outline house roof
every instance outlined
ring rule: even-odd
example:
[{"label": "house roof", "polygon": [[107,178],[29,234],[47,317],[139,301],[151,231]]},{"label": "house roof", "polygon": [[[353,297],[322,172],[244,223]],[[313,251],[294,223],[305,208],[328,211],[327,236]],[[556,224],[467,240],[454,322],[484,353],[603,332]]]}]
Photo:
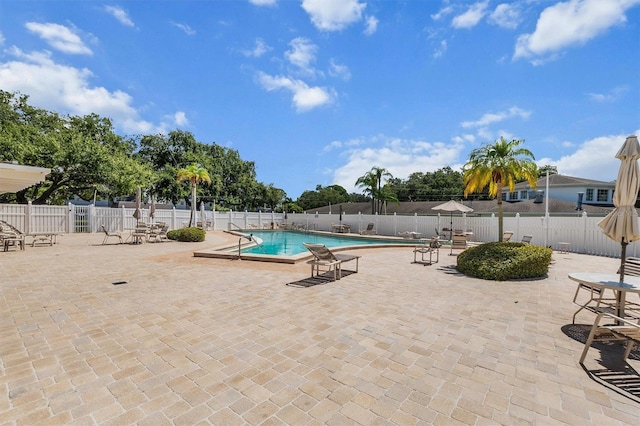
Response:
[{"label": "house roof", "polygon": [[[551,174],[549,177],[549,187],[587,187],[610,188],[615,188],[615,181],[608,182],[582,178],[557,174]],[[528,189],[531,187],[528,182],[524,181],[525,182],[520,182],[515,185],[515,189],[518,190]],[[537,188],[540,189],[545,188],[547,176],[544,176],[537,180]]]}]

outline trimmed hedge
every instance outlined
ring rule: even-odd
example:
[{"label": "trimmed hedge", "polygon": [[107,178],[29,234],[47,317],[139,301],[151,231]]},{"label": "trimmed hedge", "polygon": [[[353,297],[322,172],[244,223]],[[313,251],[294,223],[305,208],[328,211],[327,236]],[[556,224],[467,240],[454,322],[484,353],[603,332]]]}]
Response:
[{"label": "trimmed hedge", "polygon": [[491,242],[468,248],[457,256],[457,269],[466,275],[483,279],[501,281],[512,279],[519,279],[543,277],[547,275],[552,255],[552,249],[518,242]]},{"label": "trimmed hedge", "polygon": [[206,232],[202,229],[194,227],[188,227],[169,231],[167,234],[167,238],[173,240],[184,242],[201,242],[205,240]]}]

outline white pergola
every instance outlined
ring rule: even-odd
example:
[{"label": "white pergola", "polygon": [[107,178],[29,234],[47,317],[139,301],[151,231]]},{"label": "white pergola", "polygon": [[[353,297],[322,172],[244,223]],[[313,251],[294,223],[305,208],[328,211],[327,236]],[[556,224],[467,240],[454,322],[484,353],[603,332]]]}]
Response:
[{"label": "white pergola", "polygon": [[5,193],[15,193],[35,184],[45,180],[47,174],[49,174],[51,170],[47,168],[20,165],[12,163],[6,163],[0,162],[0,194]]}]

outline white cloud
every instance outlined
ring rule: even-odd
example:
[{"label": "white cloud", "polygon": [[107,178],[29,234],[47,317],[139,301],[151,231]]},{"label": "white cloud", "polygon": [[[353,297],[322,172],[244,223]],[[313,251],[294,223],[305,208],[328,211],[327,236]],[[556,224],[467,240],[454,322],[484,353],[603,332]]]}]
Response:
[{"label": "white cloud", "polygon": [[178,111],[174,114],[173,119],[175,120],[173,120],[176,126],[186,126],[190,123],[186,116],[186,113],[182,111]]},{"label": "white cloud", "polygon": [[[560,174],[579,177],[583,177],[587,176],[591,179],[605,181],[612,181],[616,179],[620,164],[619,160],[615,158],[615,155],[622,145],[628,135],[619,134],[599,137],[583,142],[573,153],[556,159],[548,158],[539,159],[536,164],[541,165],[551,164],[557,167]],[[636,130],[637,135],[640,130]]]},{"label": "white cloud", "polygon": [[521,14],[517,4],[503,3],[498,5],[495,9],[489,16],[489,22],[503,28],[511,29],[515,29],[519,25],[522,20]]},{"label": "white cloud", "polygon": [[364,33],[366,35],[371,35],[375,33],[377,29],[378,22],[379,22],[377,18],[373,16],[368,16],[366,19],[366,27]]},{"label": "white cloud", "polygon": [[131,133],[147,133],[156,130],[155,126],[148,122],[141,120],[137,111],[132,105],[133,100],[129,94],[119,90],[112,92],[103,87],[90,86],[89,81],[93,74],[86,68],[81,69],[55,63],[48,52],[39,52],[25,53],[13,46],[6,52],[17,59],[12,61],[0,62],[0,87],[9,92],[18,91],[29,95],[31,103],[41,108],[74,115],[84,115],[95,113],[112,119],[115,126]]},{"label": "white cloud", "polygon": [[262,72],[258,72],[257,77],[259,82],[265,90],[270,91],[283,89],[292,93],[292,101],[298,112],[304,112],[324,105],[331,104],[334,100],[336,95],[333,90],[317,86],[313,87],[308,86],[305,82],[284,76],[271,76]]},{"label": "white cloud", "polygon": [[522,119],[528,119],[531,114],[531,112],[522,109],[514,106],[505,111],[494,113],[485,113],[479,120],[473,121],[466,121],[461,123],[461,127],[465,128],[484,127],[488,125],[506,120],[511,118],[518,117]]},{"label": "white cloud", "polygon": [[[394,177],[405,179],[412,173],[419,172],[434,171],[451,164],[455,164],[464,147],[463,144],[456,143],[428,142],[421,140],[402,139],[381,136],[372,138],[367,142],[358,139],[359,143],[355,145],[343,144],[348,146],[342,156],[347,159],[344,164],[333,171],[333,183],[343,186],[349,192],[361,192],[355,186],[356,180],[374,165],[387,169]],[[335,141],[331,144],[335,150],[343,146],[340,142]]]},{"label": "white cloud", "polygon": [[24,25],[29,31],[36,34],[48,44],[55,49],[68,54],[77,54],[92,55],[92,51],[87,47],[76,33],[67,27],[53,23],[44,23],[28,22]]},{"label": "white cloud", "polygon": [[256,58],[260,57],[272,49],[273,48],[269,46],[260,38],[256,38],[254,47],[250,50],[243,51],[243,54],[248,57],[252,57]]},{"label": "white cloud", "polygon": [[451,6],[447,6],[439,10],[436,14],[432,14],[431,17],[433,20],[437,21],[450,14],[453,12],[453,8]]},{"label": "white cloud", "polygon": [[5,39],[2,33],[0,31],[0,46],[2,46],[4,44],[5,40]]},{"label": "white cloud", "polygon": [[302,7],[309,15],[313,24],[320,30],[325,31],[334,31],[341,30],[351,24],[361,20],[363,11],[366,7],[366,3],[361,3],[357,0],[303,0]]},{"label": "white cloud", "polygon": [[288,61],[305,73],[311,75],[315,74],[315,71],[312,66],[316,59],[317,46],[313,44],[307,39],[303,37],[297,37],[290,42],[291,49],[285,52],[285,56]]},{"label": "white cloud", "polygon": [[188,35],[192,36],[196,34],[196,31],[190,27],[191,26],[185,24],[172,22],[171,24],[176,27],[180,29],[186,33]]},{"label": "white cloud", "polygon": [[[535,31],[530,34],[524,34],[518,37],[515,48],[514,59],[523,58],[535,58],[543,56],[556,54],[563,49],[576,45],[581,45],[603,33],[611,27],[626,22],[625,11],[635,5],[640,4],[640,0],[571,0],[564,2],[558,3],[543,10],[537,22]],[[536,64],[540,63],[539,59]]]},{"label": "white cloud", "polygon": [[118,20],[122,25],[130,27],[135,27],[134,22],[130,18],[125,10],[119,7],[113,6],[104,6],[104,10]]},{"label": "white cloud", "polygon": [[459,29],[464,29],[471,28],[477,25],[484,16],[488,5],[488,0],[484,0],[486,1],[476,3],[472,5],[463,13],[454,17],[452,21],[452,27]]},{"label": "white cloud", "polygon": [[329,75],[333,77],[340,78],[346,81],[350,80],[351,74],[348,67],[344,65],[336,63],[334,59],[331,59],[330,61]]},{"label": "white cloud", "polygon": [[614,102],[621,98],[628,90],[628,87],[617,87],[606,93],[589,93],[587,94],[589,98],[597,102]]},{"label": "white cloud", "polygon": [[272,6],[276,5],[277,1],[278,0],[249,0],[249,4],[250,3],[257,6]]},{"label": "white cloud", "polygon": [[445,40],[441,40],[439,46],[435,49],[433,57],[438,58],[442,56],[446,53],[448,46],[447,41]]}]

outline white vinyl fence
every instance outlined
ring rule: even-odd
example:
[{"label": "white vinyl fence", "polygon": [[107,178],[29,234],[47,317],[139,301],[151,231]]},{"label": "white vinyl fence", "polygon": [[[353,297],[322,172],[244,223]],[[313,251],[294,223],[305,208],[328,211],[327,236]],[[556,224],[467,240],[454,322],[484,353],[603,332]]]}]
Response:
[{"label": "white vinyl fence", "polygon": [[[435,215],[398,215],[342,214],[342,221],[339,214],[294,214],[251,212],[218,212],[206,211],[204,220],[210,229],[225,230],[277,229],[284,224],[296,229],[330,231],[335,224],[349,225],[352,233],[359,233],[372,223],[376,234],[383,236],[395,236],[403,232],[416,232],[427,238],[436,234],[436,230],[442,233],[443,228],[450,228],[471,232],[470,239],[478,242],[497,241],[498,220],[496,216],[475,216],[439,214]],[[0,204],[0,219],[9,223],[27,234],[44,232],[73,233],[101,232],[101,224],[111,231],[121,231],[135,228],[136,220],[133,216],[134,208],[114,208],[68,205],[64,206]],[[572,216],[550,216],[547,221],[542,217],[509,216],[504,218],[504,230],[515,232],[511,241],[520,241],[524,235],[533,235],[532,244],[560,249],[560,242],[569,243],[569,251],[602,256],[620,257],[620,245],[606,237],[597,225],[602,216],[590,217],[585,212]],[[149,218],[149,209],[142,209],[141,221],[169,223],[169,230],[188,226],[191,210],[173,209],[169,210],[157,209],[154,218]],[[633,242],[627,248],[627,255],[640,257],[640,242]],[[199,226],[202,222],[201,211],[197,211],[195,220]]]}]

